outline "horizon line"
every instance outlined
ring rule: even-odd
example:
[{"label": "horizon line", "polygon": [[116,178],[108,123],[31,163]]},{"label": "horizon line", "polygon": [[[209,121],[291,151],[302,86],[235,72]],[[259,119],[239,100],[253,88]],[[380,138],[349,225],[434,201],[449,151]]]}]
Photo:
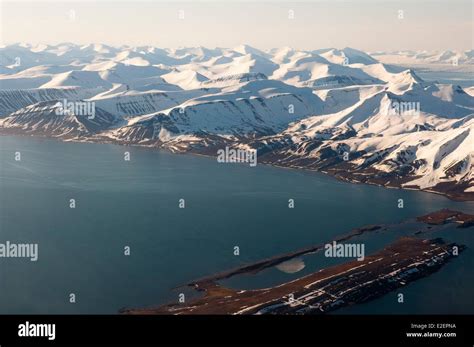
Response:
[{"label": "horizon line", "polygon": [[134,48],[145,47],[165,49],[179,49],[194,48],[217,49],[228,49],[232,50],[241,46],[245,46],[251,48],[262,51],[264,53],[270,52],[272,50],[286,48],[296,51],[310,52],[320,50],[340,50],[351,49],[367,53],[390,52],[390,53],[399,52],[407,52],[411,51],[422,52],[424,51],[429,52],[443,52],[447,51],[464,52],[474,51],[474,48],[466,49],[456,49],[452,48],[442,49],[406,49],[384,50],[383,49],[371,50],[366,50],[358,48],[354,48],[354,46],[346,46],[341,48],[333,46],[329,46],[309,49],[301,49],[286,45],[273,47],[267,49],[245,43],[241,43],[237,45],[229,46],[210,46],[198,45],[167,47],[154,44],[124,44],[118,45],[109,43],[99,42],[80,43],[78,42],[65,41],[54,43],[39,42],[35,43],[22,41],[16,41],[11,43],[4,43],[0,44],[0,49],[10,46],[19,46],[26,45],[31,48],[35,46],[46,45],[44,46],[56,47],[64,45],[84,46],[99,45],[106,46],[117,49],[124,48]]}]

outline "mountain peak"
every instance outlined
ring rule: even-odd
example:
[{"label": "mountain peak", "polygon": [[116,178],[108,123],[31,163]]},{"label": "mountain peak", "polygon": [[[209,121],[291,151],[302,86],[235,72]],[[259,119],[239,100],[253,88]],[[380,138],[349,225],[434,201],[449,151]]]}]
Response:
[{"label": "mountain peak", "polygon": [[264,52],[249,45],[245,44],[241,44],[231,49],[234,51],[244,55],[250,54],[253,55],[257,55],[265,57],[269,56],[268,55],[268,54]]}]

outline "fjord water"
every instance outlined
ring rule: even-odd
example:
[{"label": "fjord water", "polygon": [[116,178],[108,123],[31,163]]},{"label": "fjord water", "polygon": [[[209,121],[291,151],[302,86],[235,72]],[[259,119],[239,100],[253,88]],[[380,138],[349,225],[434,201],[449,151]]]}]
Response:
[{"label": "fjord water", "polygon": [[[474,213],[473,203],[453,202],[444,197],[427,193],[344,183],[322,174],[259,165],[252,167],[242,164],[220,164],[213,158],[168,153],[153,149],[102,144],[68,143],[38,138],[0,136],[0,242],[39,243],[38,262],[17,258],[0,258],[0,313],[116,313],[120,308],[152,306],[176,300],[182,289],[176,287],[196,278],[252,261],[326,241],[351,229],[369,224],[394,223],[445,207]],[[436,282],[436,273],[430,283],[441,291],[421,285],[430,278],[408,285],[421,287],[422,293],[436,300],[450,288],[444,278]],[[451,270],[447,276],[458,276],[460,282],[465,274],[456,270],[457,259],[448,265]],[[288,199],[295,199],[295,209],[288,209]],[[404,199],[404,209],[397,208],[398,199]],[[70,293],[75,293],[76,303],[69,303]],[[185,199],[185,209],[179,208],[179,199]],[[130,161],[123,160],[125,151],[130,152]],[[234,246],[239,246],[240,256],[234,256]],[[15,152],[21,152],[21,161],[15,161]],[[70,208],[70,199],[76,199],[76,208]],[[125,246],[130,246],[131,255],[124,255]],[[237,280],[234,285],[246,285],[244,280]],[[472,289],[474,283],[465,283]]]}]

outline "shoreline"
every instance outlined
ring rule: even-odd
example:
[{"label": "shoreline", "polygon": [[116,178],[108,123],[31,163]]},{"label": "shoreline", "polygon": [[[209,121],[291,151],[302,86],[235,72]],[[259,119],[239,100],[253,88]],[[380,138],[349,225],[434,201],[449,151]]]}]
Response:
[{"label": "shoreline", "polygon": [[[295,251],[278,255],[232,269],[223,271],[188,282],[186,286],[193,287],[195,291],[204,294],[186,303],[170,303],[148,308],[122,309],[119,313],[126,314],[284,314],[320,314],[346,306],[371,301],[411,282],[427,276],[439,270],[450,260],[457,257],[467,247],[453,243],[447,243],[441,238],[430,239],[416,238],[425,231],[419,230],[408,236],[404,236],[390,243],[361,261],[353,260],[323,268],[317,271],[271,287],[260,289],[236,289],[222,286],[218,281],[243,274],[254,275],[261,271],[297,257],[319,251],[325,244],[314,245]],[[469,228],[474,226],[474,215],[447,209],[441,209],[416,218],[417,222],[427,225],[431,228],[449,223],[459,224],[456,228]],[[368,232],[384,231],[384,225],[368,225],[338,236],[333,241],[339,243]],[[288,299],[299,296],[294,302]],[[437,232],[433,228],[429,232]]]},{"label": "shoreline", "polygon": [[420,239],[412,237],[403,237],[367,257],[362,261],[354,260],[325,268],[294,280],[268,288],[248,290],[238,290],[225,287],[214,281],[200,282],[194,289],[205,293],[201,298],[192,299],[187,303],[171,303],[152,308],[132,309],[124,309],[120,313],[130,315],[226,315],[293,314],[297,315],[308,314],[324,314],[345,307],[364,303],[383,296],[419,279],[426,277],[438,271],[446,264],[459,256],[453,249],[458,249],[459,255],[466,247],[455,243],[445,243],[443,239]]},{"label": "shoreline", "polygon": [[[278,168],[296,170],[323,174],[339,181],[354,184],[363,184],[375,186],[388,189],[398,189],[416,191],[434,194],[446,197],[452,201],[459,202],[474,202],[474,192],[466,192],[454,194],[450,192],[435,190],[431,187],[426,189],[422,189],[411,186],[403,187],[399,184],[390,186],[370,181],[360,181],[353,178],[340,175],[341,171],[312,169],[308,167],[298,166],[282,165],[275,162],[265,160],[257,164]],[[216,156],[209,153],[211,148],[207,148],[203,152],[195,150],[181,151],[174,151],[168,148],[154,145],[139,144],[116,141],[109,138],[87,138],[82,141],[75,138],[65,139],[58,137],[53,137],[36,134],[26,134],[22,132],[8,131],[0,127],[0,136],[20,136],[47,139],[55,140],[59,142],[80,143],[110,144],[127,147],[143,148],[164,151],[171,154],[186,154],[211,158],[216,158]]]},{"label": "shoreline", "polygon": [[[320,243],[320,244],[309,246],[308,247],[291,252],[271,257],[249,264],[245,265],[226,271],[220,272],[214,275],[208,276],[189,282],[182,286],[199,286],[199,284],[211,281],[217,281],[230,278],[238,275],[247,273],[256,274],[268,268],[276,266],[280,264],[298,257],[317,252],[324,248],[326,243]],[[353,229],[348,233],[338,236],[330,242],[342,243],[349,240],[354,237],[362,235],[367,232],[377,231],[382,229],[384,225],[369,225],[362,227]]]},{"label": "shoreline", "polygon": [[[201,283],[212,282],[226,279],[243,274],[256,274],[268,268],[273,267],[295,258],[317,252],[324,248],[325,244],[330,244],[334,242],[339,243],[345,242],[351,239],[365,234],[369,232],[377,232],[386,230],[391,225],[385,224],[379,224],[375,225],[368,225],[352,229],[349,233],[342,234],[324,243],[313,245],[287,253],[277,255],[261,260],[225,271],[220,272],[191,281],[184,285],[175,287],[178,288],[185,286],[199,286]],[[447,209],[441,209],[422,216],[415,217],[415,220],[429,226],[440,226],[449,223],[458,223],[457,228],[468,228],[474,225],[474,215],[468,214],[463,212]],[[425,232],[420,230],[413,233],[413,235],[418,235]],[[401,226],[410,219],[394,224]]]}]

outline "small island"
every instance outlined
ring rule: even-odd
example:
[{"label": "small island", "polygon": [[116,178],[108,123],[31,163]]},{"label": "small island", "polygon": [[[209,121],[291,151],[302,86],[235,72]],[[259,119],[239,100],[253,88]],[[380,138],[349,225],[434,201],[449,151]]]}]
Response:
[{"label": "small island", "polygon": [[[367,256],[361,261],[355,260],[328,267],[291,281],[268,288],[252,290],[238,290],[224,287],[217,281],[243,274],[255,274],[269,267],[275,266],[296,257],[321,250],[324,245],[314,245],[301,250],[266,259],[234,269],[226,271],[193,281],[187,284],[205,295],[186,303],[173,303],[153,308],[133,309],[125,309],[120,312],[127,314],[306,314],[320,314],[330,312],[342,307],[366,302],[382,296],[407,284],[427,276],[439,270],[449,261],[458,256],[466,247],[455,243],[446,243],[442,238],[424,239],[413,236],[400,238],[377,252]],[[444,209],[416,218],[418,222],[438,226],[448,223],[460,223],[459,227],[469,227],[473,225],[474,216],[461,212]],[[335,239],[340,243],[367,232],[374,232],[383,228],[379,224],[356,229]],[[419,231],[412,234],[417,235]]]}]

